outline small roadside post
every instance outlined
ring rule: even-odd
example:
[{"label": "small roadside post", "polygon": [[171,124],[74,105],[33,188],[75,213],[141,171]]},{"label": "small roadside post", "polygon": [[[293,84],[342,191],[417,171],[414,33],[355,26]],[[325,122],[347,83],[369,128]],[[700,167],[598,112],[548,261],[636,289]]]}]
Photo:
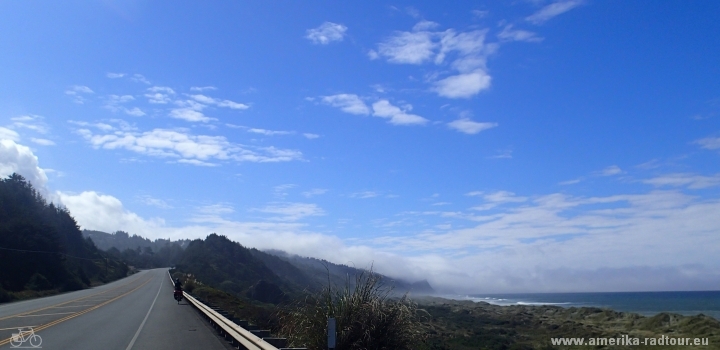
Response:
[{"label": "small roadside post", "polygon": [[328,327],[327,325],[328,333],[328,349],[330,350],[334,350],[336,345],[336,322],[335,318],[328,318]]}]

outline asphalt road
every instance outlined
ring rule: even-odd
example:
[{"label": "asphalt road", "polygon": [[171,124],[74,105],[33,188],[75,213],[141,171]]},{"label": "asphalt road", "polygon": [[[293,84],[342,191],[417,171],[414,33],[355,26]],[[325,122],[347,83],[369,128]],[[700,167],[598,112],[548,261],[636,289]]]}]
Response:
[{"label": "asphalt road", "polygon": [[[95,288],[43,298],[0,305],[0,348],[11,348],[15,345],[25,348],[33,348],[41,339],[40,348],[48,349],[231,349],[228,343],[221,339],[195,309],[184,300],[179,306],[173,298],[173,288],[166,269],[155,269],[140,272],[124,279]],[[34,334],[38,336],[33,338],[28,328],[24,328],[26,340],[19,344],[12,344],[11,337],[21,327],[32,327]]]}]

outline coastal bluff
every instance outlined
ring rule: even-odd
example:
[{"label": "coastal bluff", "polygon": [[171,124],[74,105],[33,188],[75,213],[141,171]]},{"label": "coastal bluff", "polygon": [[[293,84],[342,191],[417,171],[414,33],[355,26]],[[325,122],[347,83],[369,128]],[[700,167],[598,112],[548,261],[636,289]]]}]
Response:
[{"label": "coastal bluff", "polygon": [[[482,344],[482,349],[560,349],[573,347],[550,347],[550,339],[559,337],[586,338],[620,338],[626,335],[632,338],[659,338],[663,336],[675,338],[709,338],[710,348],[720,348],[720,321],[712,317],[704,315],[688,316],[665,312],[648,317],[633,313],[590,307],[574,307],[566,308],[549,305],[522,305],[500,306],[482,302],[452,300],[436,297],[422,297],[413,299],[421,309],[427,311],[426,319],[423,323],[429,336],[427,340],[430,344],[440,343],[440,339],[445,339],[446,349],[477,349],[478,344]],[[605,349],[642,349],[644,346],[618,346]],[[659,347],[665,349],[672,349],[675,347]]]}]

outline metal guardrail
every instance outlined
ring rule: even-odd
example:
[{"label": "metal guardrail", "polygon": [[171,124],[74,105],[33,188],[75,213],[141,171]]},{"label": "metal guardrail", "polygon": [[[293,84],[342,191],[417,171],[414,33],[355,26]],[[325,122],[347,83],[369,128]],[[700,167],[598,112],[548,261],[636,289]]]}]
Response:
[{"label": "metal guardrail", "polygon": [[[229,336],[231,337],[244,348],[250,350],[280,350],[259,337],[235,323],[211,308],[193,297],[189,294],[183,291],[184,298],[206,316],[207,318],[224,332],[226,337]],[[172,277],[168,269],[168,274],[173,282]]]}]

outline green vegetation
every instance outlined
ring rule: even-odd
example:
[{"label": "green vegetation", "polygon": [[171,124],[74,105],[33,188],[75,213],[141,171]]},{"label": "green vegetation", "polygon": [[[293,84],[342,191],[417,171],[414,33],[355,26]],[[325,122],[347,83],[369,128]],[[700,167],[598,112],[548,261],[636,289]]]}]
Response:
[{"label": "green vegetation", "polygon": [[47,202],[37,190],[20,175],[14,174],[0,181],[0,302],[36,297],[60,292],[80,289],[126,276],[128,272],[128,266],[111,258],[105,253],[97,249],[91,240],[83,238],[78,226],[74,219],[66,209]]},{"label": "green vegetation", "polygon": [[[670,337],[709,338],[709,344],[720,344],[720,321],[707,316],[683,316],[675,314],[663,313],[650,317],[598,308],[564,308],[556,306],[499,306],[481,302],[477,303],[470,301],[456,301],[438,298],[427,297],[417,300],[430,316],[423,324],[427,340],[423,348],[428,349],[458,350],[483,349],[493,350],[520,349],[676,349],[670,346],[628,346],[602,347],[580,346],[574,347],[550,346],[550,339],[563,337],[580,338],[620,338],[624,333],[632,338],[659,338],[663,335]],[[680,349],[689,347],[676,347]]]},{"label": "green vegetation", "polygon": [[344,288],[339,288],[329,284],[319,292],[308,296],[305,300],[296,303],[282,318],[282,332],[294,346],[305,346],[311,349],[323,349],[327,347],[327,330],[328,318],[335,318],[337,333],[336,350],[365,349],[410,349],[422,338],[421,326],[418,320],[417,306],[404,296],[398,299],[390,298],[391,289],[382,287],[381,277],[370,270],[357,275],[352,288],[350,281],[346,281]]}]

